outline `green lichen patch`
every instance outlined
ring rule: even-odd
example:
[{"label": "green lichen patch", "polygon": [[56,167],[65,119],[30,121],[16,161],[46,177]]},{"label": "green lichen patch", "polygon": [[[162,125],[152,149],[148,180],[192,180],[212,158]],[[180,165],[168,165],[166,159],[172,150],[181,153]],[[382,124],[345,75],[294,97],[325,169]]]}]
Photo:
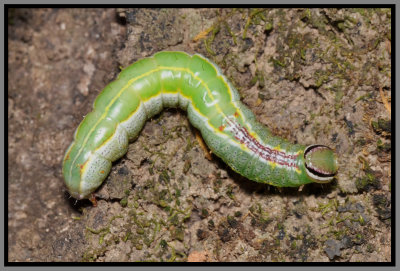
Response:
[{"label": "green lichen patch", "polygon": [[377,194],[373,195],[372,201],[376,211],[378,213],[379,217],[380,220],[389,221],[390,221],[391,215],[391,201],[381,194]]},{"label": "green lichen patch", "polygon": [[369,191],[373,189],[379,189],[380,187],[380,178],[382,177],[382,173],[379,171],[372,170],[366,159],[362,158],[364,157],[359,157],[359,159],[363,164],[363,170],[365,174],[363,177],[361,177],[357,178],[356,182],[356,186],[358,190],[358,191],[362,192],[365,191]]},{"label": "green lichen patch", "polygon": [[384,119],[379,117],[377,121],[372,121],[371,124],[373,129],[376,133],[381,134],[385,136],[391,136],[391,120]]}]

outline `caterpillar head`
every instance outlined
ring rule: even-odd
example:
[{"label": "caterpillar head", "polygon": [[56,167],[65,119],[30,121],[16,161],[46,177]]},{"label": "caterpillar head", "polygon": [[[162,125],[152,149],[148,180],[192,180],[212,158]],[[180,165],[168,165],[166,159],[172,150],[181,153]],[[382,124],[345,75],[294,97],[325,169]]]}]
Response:
[{"label": "caterpillar head", "polygon": [[336,153],[328,147],[323,145],[310,145],[305,149],[304,153],[305,167],[307,175],[315,182],[320,183],[326,183],[331,181],[337,173],[338,169]]}]

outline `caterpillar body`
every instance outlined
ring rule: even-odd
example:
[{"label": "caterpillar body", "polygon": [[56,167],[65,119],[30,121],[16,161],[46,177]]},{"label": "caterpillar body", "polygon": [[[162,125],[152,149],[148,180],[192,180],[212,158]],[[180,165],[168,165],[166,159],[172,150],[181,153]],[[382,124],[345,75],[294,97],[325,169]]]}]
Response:
[{"label": "caterpillar body", "polygon": [[146,121],[167,107],[177,107],[185,110],[192,125],[198,129],[210,149],[234,170],[248,179],[281,187],[294,187],[313,182],[328,182],[333,179],[337,172],[336,154],[329,147],[321,145],[304,146],[299,144],[293,144],[283,139],[273,136],[268,129],[256,120],[254,114],[240,100],[239,93],[222,73],[218,66],[199,54],[192,55],[182,52],[159,52],[151,57],[142,59],[124,69],[116,80],[107,85],[94,101],[93,109],[80,124],[74,135],[74,140],[67,150],[63,162],[62,172],[70,195],[78,199],[88,198],[101,184],[109,174],[113,162],[123,156],[127,151],[129,142],[137,138]]}]

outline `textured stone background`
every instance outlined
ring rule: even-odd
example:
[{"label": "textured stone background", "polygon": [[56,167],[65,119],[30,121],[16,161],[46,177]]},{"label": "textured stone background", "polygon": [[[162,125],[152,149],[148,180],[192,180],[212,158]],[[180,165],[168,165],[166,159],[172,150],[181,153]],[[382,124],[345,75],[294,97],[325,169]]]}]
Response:
[{"label": "textured stone background", "polygon": [[[391,132],[390,128],[391,66],[391,11],[385,9],[83,9],[9,9],[8,17],[8,261],[353,261],[391,261]],[[162,50],[181,50],[190,53],[200,53],[217,63],[239,91],[243,101],[275,134],[303,144],[321,143],[335,148],[339,156],[340,170],[336,181],[326,185],[312,184],[300,189],[279,189],[249,181],[233,172],[214,155],[209,162],[196,137],[196,131],[189,123],[183,111],[168,109],[148,122],[137,141],[131,144],[127,155],[114,164],[112,172],[98,193],[101,198],[96,209],[86,201],[76,202],[65,193],[61,172],[61,161],[75,129],[91,108],[94,99],[107,83],[116,78],[120,68]]]}]

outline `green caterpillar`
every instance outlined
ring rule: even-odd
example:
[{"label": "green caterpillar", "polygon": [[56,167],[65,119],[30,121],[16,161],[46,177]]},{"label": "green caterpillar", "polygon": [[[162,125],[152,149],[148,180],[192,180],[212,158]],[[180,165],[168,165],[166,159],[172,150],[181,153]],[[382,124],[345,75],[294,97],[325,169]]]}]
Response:
[{"label": "green caterpillar", "polygon": [[193,126],[200,130],[203,137],[209,148],[235,171],[251,180],[281,187],[294,187],[313,182],[325,183],[331,181],[337,173],[336,154],[328,147],[321,145],[304,146],[290,143],[283,139],[273,136],[266,127],[256,121],[254,114],[241,102],[239,94],[216,65],[201,55],[196,54],[192,56],[182,52],[160,52],[151,57],[140,60],[123,70],[116,80],[107,85],[94,102],[93,111],[86,116],[77,129],[74,135],[74,140],[66,152],[63,162],[63,175],[70,195],[77,199],[88,198],[101,184],[109,173],[113,162],[123,156],[127,151],[129,141],[134,140],[139,134],[146,121],[167,107],[178,107],[187,111],[188,117]]}]

